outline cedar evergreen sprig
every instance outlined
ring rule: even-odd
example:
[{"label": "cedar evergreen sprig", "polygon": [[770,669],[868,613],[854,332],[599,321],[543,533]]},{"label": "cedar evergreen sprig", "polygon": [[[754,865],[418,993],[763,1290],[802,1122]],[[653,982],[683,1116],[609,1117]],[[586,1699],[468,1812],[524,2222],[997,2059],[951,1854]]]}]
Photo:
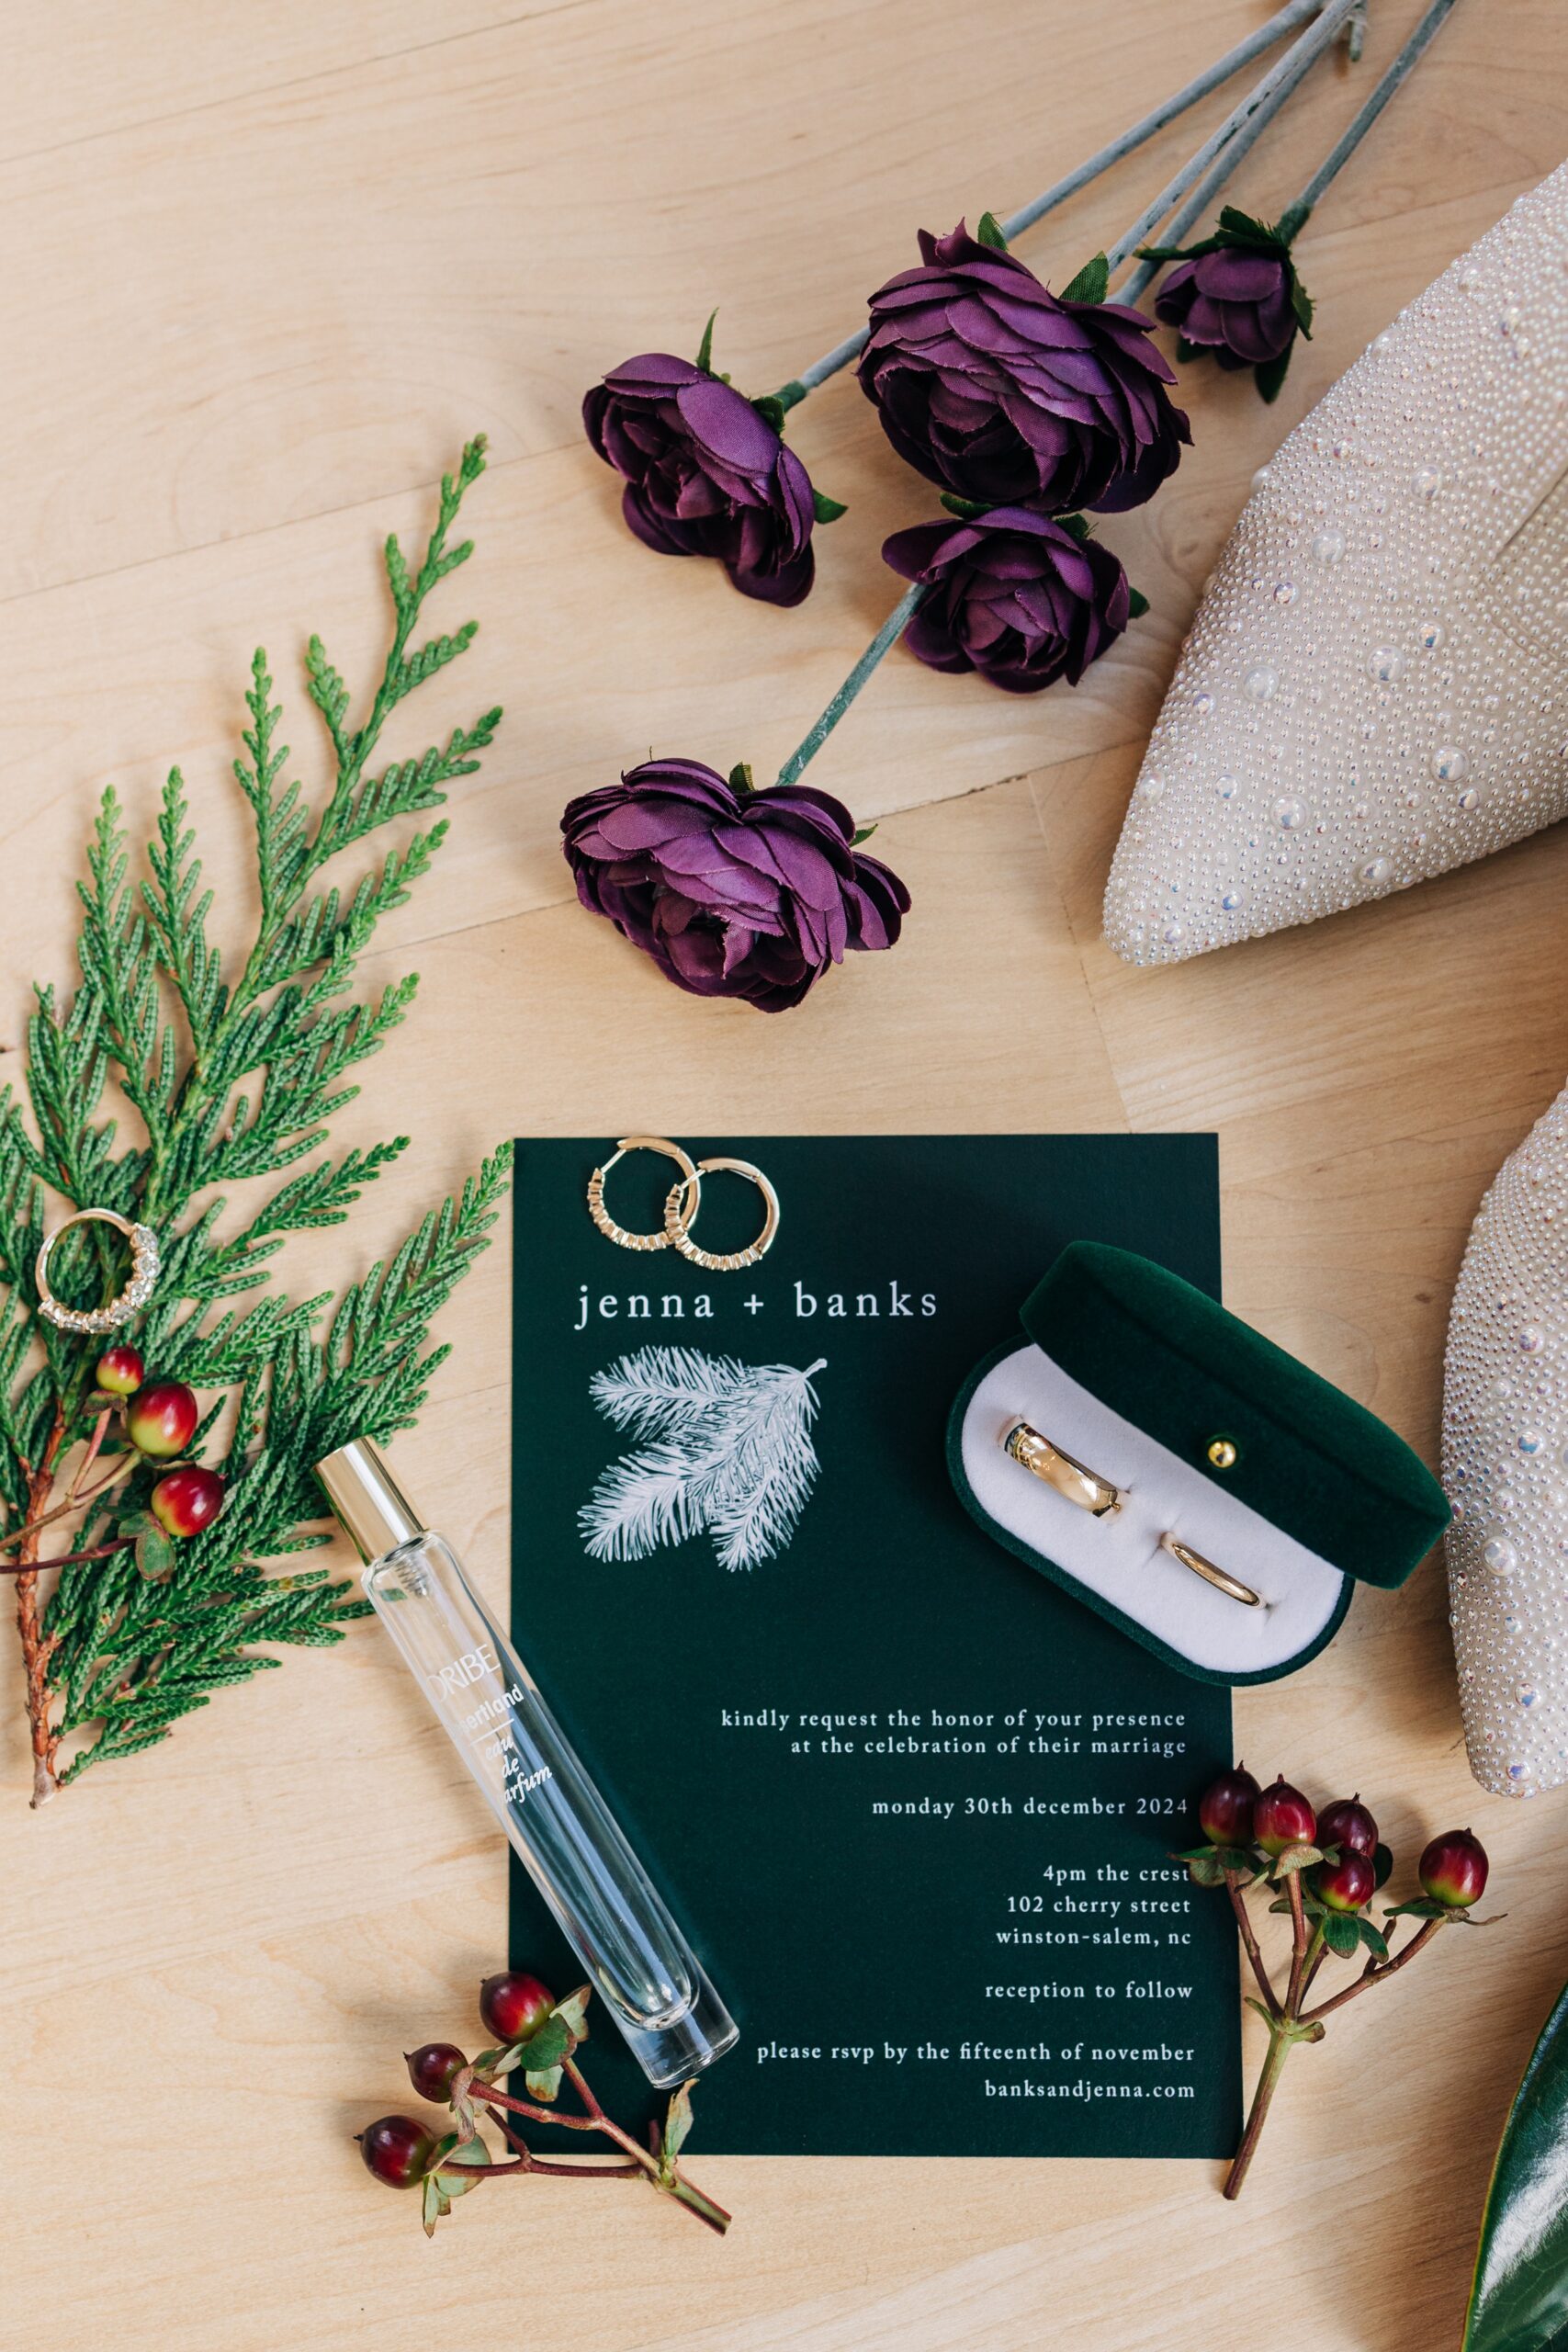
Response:
[{"label": "cedar evergreen sprig", "polygon": [[[330,786],[314,814],[289,768],[265,652],[254,654],[237,779],[254,814],[260,920],[243,963],[231,976],[208,928],[211,910],[178,769],[169,775],[145,879],[133,877],[118,800],[106,791],[81,886],[80,985],[67,999],[43,985],[27,1031],[27,1118],[9,1087],[0,1091],[0,1541],[11,1534],[38,1802],[92,1764],[152,1746],[214,1693],[279,1662],[257,1643],[332,1644],[365,1604],[321,1569],[268,1575],[260,1565],[328,1542],[313,1463],[357,1434],[384,1440],[413,1420],[446,1350],[427,1345],[428,1328],[493,1226],[509,1164],[502,1151],[340,1298],[254,1298],[289,1233],[337,1224],[408,1142],[404,1136],[323,1159],[284,1181],[234,1231],[220,1231],[227,1184],[283,1174],[327,1141],[331,1118],[358,1092],[349,1075],[403,1018],[418,982],[411,974],[367,1000],[353,994],[354,975],[381,917],[403,902],[443,843],[445,820],[389,850],[349,892],[321,878],[330,861],[389,824],[443,805],[447,785],[477,769],[502,716],[494,707],[416,756],[371,768],[386,723],[409,695],[468,650],[477,624],[415,642],[426,598],[472,551],[449,538],[465,494],[485,468],[481,435],[441,485],[438,517],[417,566],[389,536],[383,553],[394,622],[382,672],[362,721],[319,639],[309,639],[306,684],[330,742]],[[130,1548],[62,1570],[46,1605],[39,1593],[40,1530],[14,1538],[62,1501],[99,1416],[93,1371],[102,1340],[62,1331],[39,1316],[33,1264],[46,1227],[87,1206],[111,1208],[159,1232],[163,1269],[149,1307],[115,1337],[134,1341],[159,1374],[216,1394],[188,1453],[195,1456],[232,1408],[216,1464],[227,1485],[221,1516],[175,1548],[168,1575],[145,1579]],[[89,1225],[64,1238],[51,1261],[56,1295],[82,1303],[112,1296],[123,1273],[107,1228]],[[79,1520],[56,1558],[90,1547],[143,1511],[157,1469],[140,1464]],[[122,1145],[104,1097],[111,1083],[135,1114],[141,1137]]]}]

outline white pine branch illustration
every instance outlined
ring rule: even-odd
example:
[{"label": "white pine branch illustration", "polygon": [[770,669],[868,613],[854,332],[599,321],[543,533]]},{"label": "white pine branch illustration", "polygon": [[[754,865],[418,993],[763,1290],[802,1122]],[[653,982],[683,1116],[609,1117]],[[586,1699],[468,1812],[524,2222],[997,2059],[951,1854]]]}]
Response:
[{"label": "white pine branch illustration", "polygon": [[749,1568],[773,1556],[791,1540],[819,1466],[809,1433],[818,1407],[812,1377],[827,1362],[819,1359],[804,1371],[786,1365],[757,1367],[682,1348],[649,1347],[594,1375],[590,1390],[595,1404],[617,1428],[656,1440],[610,1464],[578,1516],[584,1546],[594,1558],[636,1560],[705,1530],[713,1535],[719,1561],[728,1569]]},{"label": "white pine branch illustration", "polygon": [[707,1357],[699,1351],[668,1346],[649,1346],[594,1374],[590,1385],[593,1403],[618,1429],[644,1437],[660,1436],[671,1428],[689,1427],[728,1400],[747,1376],[747,1368],[735,1357]]}]

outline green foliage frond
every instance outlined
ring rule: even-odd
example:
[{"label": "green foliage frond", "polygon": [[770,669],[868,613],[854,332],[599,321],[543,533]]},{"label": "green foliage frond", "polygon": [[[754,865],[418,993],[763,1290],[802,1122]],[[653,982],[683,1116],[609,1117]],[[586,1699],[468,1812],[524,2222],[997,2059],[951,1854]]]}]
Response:
[{"label": "green foliage frond", "polygon": [[[320,1571],[263,1567],[326,1541],[313,1463],[355,1434],[386,1437],[412,1421],[446,1351],[428,1342],[430,1325],[492,1227],[508,1162],[499,1154],[384,1261],[342,1292],[293,1300],[270,1287],[272,1263],[290,1234],[339,1224],[408,1142],[405,1136],[316,1159],[336,1114],[358,1091],[351,1076],[404,1017],[418,982],[408,975],[368,998],[355,993],[355,972],[383,917],[402,905],[442,846],[445,820],[410,832],[348,883],[323,876],[328,863],[377,833],[443,805],[446,786],[476,770],[502,717],[492,708],[420,753],[371,766],[387,723],[406,697],[468,650],[475,623],[414,641],[426,599],[471,553],[471,542],[448,543],[465,493],[485,469],[482,436],[442,482],[435,525],[417,563],[390,537],[383,551],[393,620],[381,673],[361,714],[319,638],[308,640],[305,688],[325,730],[328,776],[312,808],[296,775],[265,651],[254,655],[235,776],[253,814],[259,919],[248,948],[227,969],[209,929],[213,910],[180,771],[169,774],[143,876],[134,875],[117,795],[105,793],[80,887],[79,985],[67,1000],[39,988],[27,1034],[26,1107],[0,1091],[0,1528],[37,1512],[37,1485],[93,1426],[93,1365],[102,1341],[62,1333],[38,1315],[33,1260],[59,1205],[110,1207],[155,1227],[164,1264],[153,1299],[127,1331],[158,1375],[187,1380],[208,1406],[192,1455],[215,1445],[227,1492],[220,1519],[178,1546],[167,1577],[145,1580],[128,1550],[62,1571],[45,1611],[52,1726],[68,1744],[61,1779],[159,1742],[181,1717],[277,1661],[258,1645],[333,1643],[364,1606],[355,1589]],[[60,1294],[87,1304],[118,1289],[124,1267],[105,1228],[87,1227],[58,1245],[50,1275]],[[73,1547],[102,1540],[145,1505],[155,1474],[141,1464],[76,1530]],[[242,1227],[224,1232],[224,1186],[277,1178]],[[129,1106],[140,1133],[119,1136],[116,1099]]]}]

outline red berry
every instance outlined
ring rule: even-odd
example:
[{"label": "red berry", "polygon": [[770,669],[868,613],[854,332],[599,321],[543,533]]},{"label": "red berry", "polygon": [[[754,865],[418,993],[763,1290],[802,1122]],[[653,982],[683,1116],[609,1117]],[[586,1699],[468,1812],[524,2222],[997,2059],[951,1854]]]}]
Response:
[{"label": "red berry", "polygon": [[1370,1812],[1360,1802],[1358,1794],[1349,1800],[1336,1800],[1318,1814],[1315,1842],[1325,1848],[1335,1846],[1370,1858],[1374,1857],[1378,1842],[1377,1824]]},{"label": "red berry", "polygon": [[420,2179],[434,2144],[434,2136],[413,2119],[394,2114],[378,2120],[357,2137],[365,2165],[376,2178],[394,2188],[406,2188]]},{"label": "red berry", "polygon": [[405,2055],[412,2086],[421,2097],[438,2104],[449,2101],[452,2082],[458,2071],[468,2064],[464,2052],[453,2045],[431,2043]]},{"label": "red berry", "polygon": [[142,1356],[134,1346],[125,1343],[108,1348],[97,1361],[95,1376],[97,1388],[111,1395],[125,1397],[131,1396],[141,1386],[145,1376]]},{"label": "red berry", "polygon": [[1204,1836],[1212,1844],[1227,1847],[1246,1847],[1252,1841],[1253,1804],[1258,1794],[1258,1783],[1240,1764],[1235,1770],[1223,1773],[1205,1792],[1199,1804],[1199,1818]]},{"label": "red berry", "polygon": [[555,1996],[535,1977],[524,1973],[507,1972],[488,1977],[480,1986],[479,2007],[482,2021],[500,2043],[507,2044],[530,2038],[543,2023],[555,2006]]},{"label": "red berry", "polygon": [[196,1395],[186,1383],[156,1379],[139,1389],[126,1409],[126,1430],[132,1443],[141,1453],[160,1460],[177,1456],[189,1442],[199,1419]]},{"label": "red berry", "polygon": [[1253,1835],[1255,1842],[1270,1856],[1277,1856],[1292,1844],[1314,1842],[1316,1824],[1313,1808],[1299,1792],[1279,1778],[1255,1800],[1253,1811]]},{"label": "red berry", "polygon": [[1313,1871],[1313,1890],[1329,1909],[1343,1913],[1359,1912],[1376,1890],[1376,1873],[1371,1858],[1352,1849],[1344,1849],[1337,1863],[1323,1862]]},{"label": "red berry", "polygon": [[169,1536],[181,1539],[194,1535],[216,1520],[223,1506],[224,1482],[218,1473],[197,1464],[187,1464],[164,1474],[152,1489],[148,1505]]},{"label": "red berry", "polygon": [[1489,1860],[1480,1841],[1468,1830],[1446,1833],[1431,1841],[1424,1850],[1417,1868],[1422,1889],[1430,1897],[1451,1909],[1466,1909],[1479,1899],[1488,1880]]}]

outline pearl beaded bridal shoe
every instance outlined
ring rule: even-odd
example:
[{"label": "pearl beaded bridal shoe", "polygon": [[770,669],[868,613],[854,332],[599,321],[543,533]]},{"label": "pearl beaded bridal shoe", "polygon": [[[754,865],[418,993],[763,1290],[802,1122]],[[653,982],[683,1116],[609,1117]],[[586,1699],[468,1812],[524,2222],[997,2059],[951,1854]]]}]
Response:
[{"label": "pearl beaded bridal shoe", "polygon": [[1540,184],[1377,337],[1264,467],[1204,594],[1149,745],[1109,877],[1104,929],[1116,953],[1136,965],[1173,962],[1382,897],[1510,843],[1568,813],[1568,165]]},{"label": "pearl beaded bridal shoe", "polygon": [[1568,1781],[1568,1092],[1566,1089],[1499,1171],[1476,1217],[1457,1286],[1450,1326],[1444,1404],[1443,1480],[1455,1516],[1447,1542],[1454,1637],[1469,1762],[1481,1787],[1501,1795],[1531,1795]]}]

